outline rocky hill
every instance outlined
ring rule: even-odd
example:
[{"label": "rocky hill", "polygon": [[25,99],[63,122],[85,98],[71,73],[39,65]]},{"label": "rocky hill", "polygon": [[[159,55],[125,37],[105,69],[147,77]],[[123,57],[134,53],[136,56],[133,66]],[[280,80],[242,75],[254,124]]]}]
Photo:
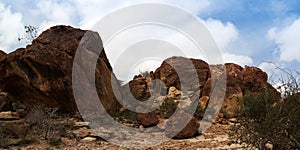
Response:
[{"label": "rocky hill", "polygon": [[[136,99],[143,101],[148,100],[151,96],[150,92],[153,85],[152,81],[158,79],[162,81],[166,87],[164,87],[158,92],[162,95],[167,95],[177,101],[181,99],[181,85],[189,85],[188,89],[185,100],[190,101],[199,101],[199,104],[204,111],[208,104],[210,98],[212,86],[211,72],[218,72],[219,65],[210,65],[201,60],[195,59],[190,59],[182,57],[172,57],[165,60],[154,72],[150,72],[148,77],[137,76],[127,84],[129,85],[131,92]],[[248,66],[242,67],[236,64],[230,63],[226,63],[224,67],[226,71],[226,90],[225,97],[222,108],[223,115],[227,118],[232,118],[236,117],[239,109],[239,104],[244,95],[251,93],[252,94],[262,94],[266,89],[278,94],[278,99],[274,99],[274,103],[280,98],[280,94],[267,82],[268,78],[267,74],[257,67],[250,67]],[[192,82],[196,79],[192,75],[193,70],[196,70],[199,83]],[[181,71],[182,75],[180,79],[174,68]],[[124,99],[125,101],[131,98],[127,97],[128,93],[125,89]],[[186,64],[191,61],[195,67],[188,67]],[[171,65],[167,62],[172,62],[172,65]]]},{"label": "rocky hill", "polygon": [[[119,83],[109,62],[103,49],[101,38],[97,33],[89,31],[77,29],[67,26],[55,26],[45,31],[29,45],[25,48],[21,48],[9,54],[0,51],[0,147],[1,145],[1,132],[8,132],[1,130],[5,127],[11,127],[16,128],[12,137],[5,137],[3,138],[16,139],[25,136],[27,132],[40,123],[38,122],[32,123],[32,118],[38,118],[35,113],[31,111],[41,107],[48,108],[59,108],[59,112],[70,113],[72,117],[78,112],[73,93],[73,83],[80,83],[87,87],[91,87],[95,84],[84,78],[88,74],[84,70],[90,68],[82,68],[81,64],[73,61],[78,48],[81,50],[79,55],[82,60],[85,55],[96,56],[95,50],[103,50],[97,62],[95,72],[95,83],[99,99],[109,114],[115,117],[114,119],[127,126],[138,128],[146,132],[146,127],[157,126],[159,131],[166,131],[167,136],[173,137],[177,139],[184,139],[196,136],[201,133],[205,135],[199,128],[200,127],[199,120],[201,120],[211,98],[211,92],[214,87],[212,84],[212,73],[220,74],[221,65],[210,65],[202,60],[179,57],[172,57],[167,59],[154,71],[150,72],[148,76],[137,75],[128,83],[122,87],[118,84],[112,86],[112,83]],[[224,103],[218,116],[214,122],[228,124],[228,119],[237,117],[241,102],[244,96],[250,93],[259,95],[265,90],[270,90],[277,94],[278,98],[274,99],[274,103],[279,99],[280,95],[267,81],[268,75],[259,68],[246,66],[242,67],[236,64],[228,63],[223,66],[226,71],[226,87]],[[87,125],[82,125],[82,118],[60,119],[58,124],[67,120],[72,120],[77,126],[75,131],[67,132],[62,137],[68,137],[68,142],[76,137],[76,140],[81,139],[88,139],[94,141],[102,139],[90,130]],[[172,135],[173,130],[176,128],[176,124],[185,118],[192,117],[186,112],[180,112],[176,118],[169,118],[174,112],[180,102],[184,102],[181,107],[187,107],[193,103],[198,105],[196,112],[186,127],[176,135]],[[88,101],[95,98],[86,89],[80,98],[82,103],[86,105],[86,109],[97,104]],[[78,47],[83,37],[88,32],[96,43],[94,47],[83,47]],[[134,102],[136,98],[140,102],[147,101],[149,105],[158,108],[149,112],[148,108],[140,107],[138,103]],[[72,83],[72,67],[80,68],[83,70],[80,74],[83,78],[74,78]],[[105,134],[114,137],[120,136],[119,133],[115,133],[105,129]],[[48,121],[47,126],[57,126],[55,119]],[[196,74],[199,82],[195,82],[195,79],[192,73],[196,69]],[[182,92],[182,85],[186,86],[187,91]],[[47,114],[42,113],[43,117],[49,119]],[[203,143],[207,139],[202,136],[201,139]],[[178,77],[178,68],[182,77]],[[117,98],[123,99],[119,104]],[[22,131],[22,136],[19,136],[19,131]],[[141,137],[137,137],[137,139],[146,140]],[[178,141],[170,141],[174,144]],[[62,139],[61,134],[58,139]],[[226,135],[228,127],[226,126]],[[192,61],[192,65],[188,64]]]}]

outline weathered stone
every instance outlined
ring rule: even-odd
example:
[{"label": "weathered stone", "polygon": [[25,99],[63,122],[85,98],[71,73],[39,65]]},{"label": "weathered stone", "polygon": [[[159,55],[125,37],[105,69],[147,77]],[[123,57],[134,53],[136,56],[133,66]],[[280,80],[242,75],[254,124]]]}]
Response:
[{"label": "weathered stone", "polygon": [[177,87],[172,86],[171,88],[170,86],[168,93],[167,98],[178,99],[180,99],[181,93],[181,91],[177,89],[175,88]]},{"label": "weathered stone", "polygon": [[11,99],[10,98],[7,93],[3,92],[0,91],[0,112],[5,111],[9,111],[13,110],[13,108],[12,103],[13,103]]},{"label": "weathered stone", "polygon": [[[197,121],[197,119],[193,117],[189,114],[184,112],[180,112],[174,117],[170,118],[167,122],[166,132],[165,132],[168,137],[176,138],[180,139],[189,138],[195,136],[197,133],[198,135],[198,129],[200,125],[199,124]],[[188,123],[179,133],[174,136],[173,136],[175,131],[176,132],[178,131],[178,127],[182,126],[183,123],[187,121],[185,119],[191,118],[189,117],[192,117],[192,118]]]},{"label": "weathered stone", "polygon": [[75,136],[79,138],[83,138],[89,136],[92,132],[92,130],[87,128],[80,128],[71,132],[73,132],[74,135],[75,133]]},{"label": "weathered stone", "polygon": [[90,122],[74,122],[74,127],[80,127],[78,128],[85,127],[89,127]]},{"label": "weathered stone", "polygon": [[97,140],[97,138],[93,137],[86,137],[84,138],[80,141],[87,142],[93,142]]},{"label": "weathered stone", "polygon": [[122,86],[122,90],[123,98],[124,100],[129,102],[130,104],[130,100],[134,99],[135,100],[143,101],[148,100],[149,97],[151,96],[150,93],[148,85],[145,79],[140,75],[141,76],[135,76],[134,79],[129,82],[129,83]]},{"label": "weathered stone", "polygon": [[[172,57],[165,60],[158,69],[157,68],[154,74],[155,74],[155,79],[159,79],[165,83],[166,87],[170,87],[173,86],[180,90],[182,85],[186,86],[187,90],[191,89],[193,90],[198,88],[202,85],[204,85],[206,81],[210,76],[209,65],[205,62],[201,60],[197,59],[190,59],[182,57]],[[195,77],[197,78],[198,76],[199,83],[195,83]],[[180,79],[179,79],[178,73],[182,74]]]},{"label": "weathered stone", "polygon": [[227,120],[231,122],[234,123],[238,123],[238,119],[236,118],[231,118]]},{"label": "weathered stone", "polygon": [[28,123],[27,123],[23,120],[12,120],[10,121],[0,121],[0,127],[1,133],[5,135],[10,138],[17,138],[24,139],[29,132],[30,127]]},{"label": "weathered stone", "polygon": [[150,112],[146,113],[138,113],[136,119],[138,123],[144,127],[149,127],[157,125],[159,121],[158,114],[155,112]]},{"label": "weathered stone", "polygon": [[0,112],[0,120],[16,120],[20,119],[17,113],[9,111],[5,112]]},{"label": "weathered stone", "polygon": [[5,57],[7,54],[1,50],[0,51],[0,61],[3,59],[5,59]]},{"label": "weathered stone", "polygon": [[158,122],[157,127],[163,130],[165,130],[167,125],[167,121],[169,120],[160,118],[159,120],[159,124]]},{"label": "weathered stone", "polygon": [[207,106],[209,99],[209,97],[207,96],[202,96],[199,100],[200,106],[202,110],[205,110]]},{"label": "weathered stone", "polygon": [[[73,113],[77,111],[77,107],[73,96],[72,77],[72,71],[73,67],[78,68],[82,66],[78,61],[74,62],[75,52],[80,59],[86,60],[85,64],[89,62],[88,58],[95,56],[95,52],[94,51],[103,49],[101,40],[98,33],[84,30],[77,29],[67,26],[55,26],[45,31],[29,45],[25,48],[20,48],[9,54],[1,54],[2,59],[0,59],[0,90],[6,92],[12,96],[15,101],[23,102],[29,109],[37,105],[45,105],[53,107],[59,107],[61,110]],[[112,68],[109,63],[104,51],[102,51],[97,62],[95,72],[95,83],[89,82],[87,75],[83,70],[81,78],[73,78],[74,83],[79,83],[79,82],[88,87],[92,87],[96,85],[98,95],[101,102],[104,107],[111,115],[118,111],[120,106],[116,100],[116,97],[121,97],[119,86],[116,78],[112,72]],[[89,108],[94,108],[96,105],[88,100],[94,99],[94,96],[89,88],[84,91],[77,91],[83,95],[79,97],[81,104]],[[88,34],[89,36],[82,41],[82,37]],[[115,91],[112,90],[112,84],[114,84]],[[88,47],[90,43],[89,42],[95,45]],[[78,47],[81,41],[83,44],[79,47]],[[80,68],[86,71],[88,68]]]}]

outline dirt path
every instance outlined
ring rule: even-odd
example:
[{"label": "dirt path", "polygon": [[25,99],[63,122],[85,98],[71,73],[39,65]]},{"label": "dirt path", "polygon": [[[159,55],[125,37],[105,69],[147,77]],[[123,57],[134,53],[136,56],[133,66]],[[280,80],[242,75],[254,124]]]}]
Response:
[{"label": "dirt path", "polygon": [[[244,145],[234,144],[230,144],[229,135],[229,131],[230,125],[214,124],[204,133],[190,139],[174,140],[170,140],[156,146],[141,148],[149,150],[178,149],[196,150],[209,149],[246,149]],[[125,149],[126,150],[130,148],[119,147],[108,142],[101,140],[96,140],[88,141],[72,139],[63,138],[63,142],[64,144],[57,147],[52,147],[45,143],[41,143],[32,145],[29,145],[25,147],[10,147],[10,149],[60,149],[69,150],[73,149],[92,150],[96,149],[103,150],[121,150]],[[143,139],[146,140],[148,139]]]}]

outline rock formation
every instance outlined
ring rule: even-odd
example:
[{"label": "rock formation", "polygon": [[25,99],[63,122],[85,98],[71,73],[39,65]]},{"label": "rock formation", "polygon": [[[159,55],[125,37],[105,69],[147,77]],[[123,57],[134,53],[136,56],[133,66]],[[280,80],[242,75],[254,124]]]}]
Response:
[{"label": "rock formation", "polygon": [[[74,113],[77,109],[73,94],[72,85],[72,68],[75,54],[81,40],[87,31],[73,28],[68,26],[55,26],[45,31],[29,45],[25,48],[20,48],[10,54],[6,54],[0,51],[0,90],[9,94],[16,101],[22,102],[27,108],[31,108],[37,105],[42,105],[54,107],[58,107],[63,111]],[[102,51],[100,56],[96,65],[95,75],[97,91],[99,98],[103,105],[109,112],[113,114],[117,112],[119,108],[115,95],[121,96],[120,90],[114,90],[118,93],[113,93],[110,81],[117,82],[116,78],[112,72],[112,68],[108,60],[104,51]],[[93,53],[93,49],[103,49],[101,39],[97,33],[89,31],[98,44],[91,48],[87,47],[85,50],[86,53]],[[92,87],[94,83],[85,83]],[[116,89],[120,88],[120,86],[116,84]]]},{"label": "rock formation", "polygon": [[192,117],[190,121],[187,124],[178,134],[174,135],[174,131],[178,131],[178,126],[182,126],[179,124],[183,123],[182,124],[186,121],[183,119],[189,118],[189,116],[190,114],[182,112],[179,112],[174,118],[170,118],[167,123],[166,134],[168,136],[174,138],[182,139],[185,138],[189,138],[194,136],[197,134],[198,134],[199,123],[198,123],[196,118]]},{"label": "rock formation", "polygon": [[[185,57],[172,57],[165,60],[161,65],[154,73],[154,77],[152,76],[153,79],[147,79],[150,81],[157,79],[161,80],[169,90],[168,97],[170,100],[170,95],[174,95],[172,98],[175,100],[183,99],[180,94],[169,93],[173,91],[180,90],[182,84],[188,87],[189,90],[187,95],[191,101],[199,101],[199,104],[202,109],[206,109],[208,103],[210,98],[212,85],[212,81],[211,76],[212,72],[218,74],[219,74],[220,70],[220,65],[210,65],[205,62],[201,60],[184,58]],[[244,68],[236,64],[230,63],[225,63],[226,75],[226,91],[224,100],[222,108],[223,113],[227,118],[231,118],[236,117],[239,109],[239,104],[245,94],[249,92],[258,94],[267,89],[276,92],[276,91],[267,81],[267,74],[260,69],[259,68],[246,66]],[[193,70],[196,70],[197,75],[199,83],[198,84],[193,81],[194,79],[192,74]],[[180,80],[177,71],[182,71],[181,75]],[[280,95],[277,91],[278,95],[278,100]],[[145,87],[143,90],[147,90]]]}]

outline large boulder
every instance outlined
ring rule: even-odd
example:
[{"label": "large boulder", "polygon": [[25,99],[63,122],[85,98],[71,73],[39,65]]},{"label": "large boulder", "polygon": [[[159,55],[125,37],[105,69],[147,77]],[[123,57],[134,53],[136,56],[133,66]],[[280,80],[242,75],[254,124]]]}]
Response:
[{"label": "large boulder", "polygon": [[[268,78],[266,73],[264,72],[260,69],[255,67],[251,67],[245,66],[245,68],[242,67],[236,64],[231,63],[227,63],[225,64],[226,72],[226,90],[225,97],[223,102],[222,109],[223,112],[227,118],[232,118],[237,117],[240,107],[240,102],[243,98],[244,95],[250,92],[251,93],[259,94],[264,92],[265,88],[272,91],[273,92],[277,93],[278,97],[277,101],[278,99],[279,101],[280,95],[267,81]],[[208,78],[204,87],[201,91],[201,96],[203,96],[199,99],[203,101],[204,97],[210,97],[212,87],[212,82],[211,78]]]},{"label": "large boulder", "polygon": [[144,127],[149,127],[157,125],[159,122],[159,118],[157,113],[155,112],[149,112],[147,113],[138,113],[136,119],[138,123],[139,124],[143,126]]},{"label": "large boulder", "polygon": [[123,86],[122,87],[122,92],[124,96],[124,100],[131,98],[132,98],[136,99],[140,101],[144,101],[149,99],[151,95],[150,96],[150,92],[148,84],[146,81],[147,80],[140,75],[134,77],[133,80],[129,81],[129,83]]},{"label": "large boulder", "polygon": [[243,87],[242,87],[244,92],[252,92],[259,93],[267,86],[268,82],[267,83],[268,77],[267,73],[263,72],[261,69],[254,67],[244,66],[246,67],[242,70],[243,80]]},{"label": "large boulder", "polygon": [[[73,65],[79,66],[80,64],[73,63],[76,52],[82,38],[88,31],[73,28],[69,26],[55,26],[45,31],[29,45],[25,48],[20,48],[13,52],[7,55],[1,53],[0,66],[0,90],[5,92],[12,96],[14,100],[24,103],[27,108],[31,108],[37,105],[42,105],[54,107],[59,107],[61,110],[73,113],[78,111],[73,95],[72,78],[72,69]],[[115,95],[120,96],[119,85],[113,86],[118,90],[112,90],[112,83],[117,83],[116,78],[112,72],[112,67],[111,67],[104,51],[102,51],[96,64],[95,77],[97,91],[100,100],[107,111],[113,114],[120,108]],[[97,43],[92,47],[86,47],[82,53],[94,54],[93,50],[98,49],[103,50],[101,39],[97,33],[89,31],[93,39]],[[87,82],[87,87],[92,87],[94,83]],[[87,101],[90,97],[86,96]],[[74,79],[78,81],[82,79]]]},{"label": "large boulder", "polygon": [[[160,79],[168,88],[173,86],[180,90],[182,85],[185,85],[188,90],[193,90],[198,88],[202,85],[204,85],[206,81],[210,76],[210,72],[209,65],[205,62],[201,60],[197,59],[190,59],[182,57],[172,57],[167,59],[162,63],[160,67],[156,69],[155,73],[155,79]],[[198,79],[199,83],[195,83],[195,76],[196,78],[198,73]],[[178,75],[179,71],[181,74],[180,80]]]},{"label": "large boulder", "polygon": [[[197,133],[198,135],[198,129],[200,126],[200,125],[195,117],[190,116],[190,114],[183,112],[179,112],[176,116],[171,118],[167,121],[167,125],[166,132],[165,132],[168,137],[171,137],[176,139],[180,139],[189,138],[195,136]],[[185,123],[187,118],[191,118],[191,119],[184,128],[180,131],[178,131],[178,127],[179,128]],[[173,132],[179,132],[177,134],[175,136]]]}]

